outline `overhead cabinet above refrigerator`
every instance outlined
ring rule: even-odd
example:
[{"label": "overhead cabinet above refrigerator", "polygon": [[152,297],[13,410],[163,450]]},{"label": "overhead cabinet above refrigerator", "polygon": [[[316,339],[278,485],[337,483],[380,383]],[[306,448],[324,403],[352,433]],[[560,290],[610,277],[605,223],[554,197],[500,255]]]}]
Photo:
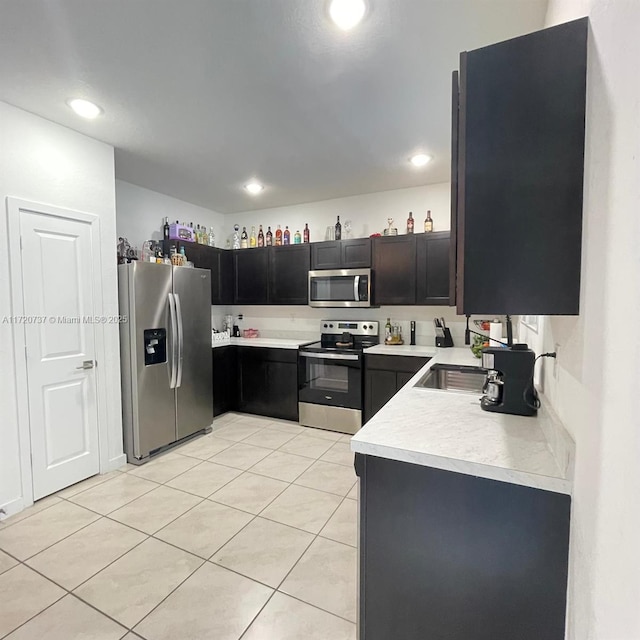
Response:
[{"label": "overhead cabinet above refrigerator", "polygon": [[211,271],[138,262],[118,266],[120,314],[128,319],[120,325],[123,420],[126,453],[129,463],[142,464],[156,451],[209,427],[213,421],[210,289]]}]

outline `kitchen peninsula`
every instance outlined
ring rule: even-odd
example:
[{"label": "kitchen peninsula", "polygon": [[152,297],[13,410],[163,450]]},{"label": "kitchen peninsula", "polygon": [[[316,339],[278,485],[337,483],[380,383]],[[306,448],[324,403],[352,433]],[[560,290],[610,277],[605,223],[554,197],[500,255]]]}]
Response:
[{"label": "kitchen peninsula", "polygon": [[488,639],[513,636],[523,640],[562,638],[564,634],[572,464],[572,442],[553,414],[543,406],[536,418],[482,412],[477,395],[413,386],[436,364],[479,365],[467,349],[425,349],[413,347],[405,353],[432,358],[351,440],[360,482],[360,640],[382,640],[394,636],[409,640],[426,637]]}]

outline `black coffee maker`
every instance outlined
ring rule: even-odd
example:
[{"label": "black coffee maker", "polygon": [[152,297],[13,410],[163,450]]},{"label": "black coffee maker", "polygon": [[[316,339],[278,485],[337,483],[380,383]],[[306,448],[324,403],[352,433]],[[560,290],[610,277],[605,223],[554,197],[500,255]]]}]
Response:
[{"label": "black coffee maker", "polygon": [[485,395],[481,398],[481,408],[487,411],[527,416],[536,416],[539,403],[533,380],[535,360],[535,353],[525,344],[515,344],[509,348],[493,347],[487,347],[482,350],[482,367],[489,370],[483,391]]}]

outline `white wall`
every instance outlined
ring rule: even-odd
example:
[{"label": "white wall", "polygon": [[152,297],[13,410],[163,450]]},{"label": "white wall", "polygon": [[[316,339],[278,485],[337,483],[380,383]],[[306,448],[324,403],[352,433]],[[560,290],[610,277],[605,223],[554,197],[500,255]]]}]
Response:
[{"label": "white wall", "polygon": [[[101,220],[103,264],[102,268],[104,314],[117,315],[117,293],[114,170],[114,151],[112,147],[11,106],[0,102],[0,192],[4,231],[0,236],[0,318],[11,314],[8,258],[6,197],[9,196],[97,214]],[[21,508],[23,496],[17,422],[17,412],[11,325],[0,322],[0,361],[4,364],[0,389],[0,405],[2,412],[0,427],[0,506],[11,512]],[[108,382],[107,423],[107,458],[115,467],[123,463],[120,391],[119,341],[117,325],[105,325],[107,361],[99,365]]]},{"label": "white wall", "polygon": [[550,0],[547,18],[548,26],[586,15],[590,17],[582,284],[580,317],[545,319],[545,346],[549,351],[559,345],[558,363],[546,362],[545,392],[576,441],[575,484],[572,517],[568,636],[572,640],[638,640],[640,633],[640,445],[640,347],[636,331],[627,322],[640,317],[640,215],[640,84],[637,78],[637,64],[640,59],[640,2],[633,0]]},{"label": "white wall", "polygon": [[165,216],[169,218],[169,223],[177,221],[203,225],[208,229],[213,226],[216,237],[216,246],[224,247],[223,236],[224,216],[214,211],[153,191],[119,180],[115,182],[116,196],[116,225],[118,237],[126,237],[131,245],[141,250],[143,242],[147,240],[162,240],[162,228]]},{"label": "white wall", "polygon": [[234,224],[247,227],[247,232],[251,232],[251,226],[262,224],[265,234],[269,225],[274,233],[279,223],[284,231],[287,224],[293,236],[297,229],[302,233],[305,223],[309,223],[311,242],[325,240],[325,232],[328,225],[334,226],[338,214],[343,225],[343,239],[345,236],[344,222],[350,219],[352,223],[352,238],[367,237],[373,233],[380,233],[388,226],[387,218],[392,217],[399,233],[405,233],[408,212],[413,211],[416,232],[423,231],[426,211],[431,209],[435,231],[447,230],[450,226],[450,183],[440,183],[418,187],[381,192],[288,206],[225,215],[225,240],[232,236]]}]

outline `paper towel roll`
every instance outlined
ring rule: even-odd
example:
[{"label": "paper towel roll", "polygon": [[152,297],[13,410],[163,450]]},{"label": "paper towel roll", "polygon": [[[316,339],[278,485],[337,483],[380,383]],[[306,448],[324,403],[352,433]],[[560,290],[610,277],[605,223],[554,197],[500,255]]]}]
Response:
[{"label": "paper towel roll", "polygon": [[490,324],[490,347],[498,347],[502,345],[497,341],[502,341],[502,325],[501,321],[497,320],[493,320]]}]

